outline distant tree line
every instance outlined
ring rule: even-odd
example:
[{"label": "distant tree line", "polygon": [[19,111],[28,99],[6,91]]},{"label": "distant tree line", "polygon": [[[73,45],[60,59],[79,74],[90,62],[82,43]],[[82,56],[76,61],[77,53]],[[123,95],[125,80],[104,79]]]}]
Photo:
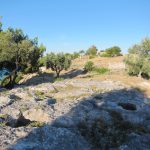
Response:
[{"label": "distant tree line", "polygon": [[100,52],[100,56],[103,57],[110,57],[121,56],[122,55],[121,52],[121,48],[117,46],[113,46],[113,47],[108,48],[103,51]]},{"label": "distant tree line", "polygon": [[121,49],[120,47],[116,46],[111,47],[104,50],[99,51],[97,47],[94,45],[93,45],[86,50],[81,50],[78,52],[74,52],[73,54],[69,53],[66,54],[71,56],[70,57],[73,59],[80,58],[78,57],[82,58],[82,56],[89,56],[89,58],[92,58],[96,56],[107,57],[111,57],[122,56]]}]

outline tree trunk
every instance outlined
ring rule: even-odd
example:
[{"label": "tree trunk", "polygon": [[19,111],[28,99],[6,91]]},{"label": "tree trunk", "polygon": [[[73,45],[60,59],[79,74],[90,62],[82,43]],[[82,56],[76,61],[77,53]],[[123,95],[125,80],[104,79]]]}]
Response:
[{"label": "tree trunk", "polygon": [[16,64],[15,62],[16,66],[16,72],[19,68],[19,64],[17,58],[16,60]]},{"label": "tree trunk", "polygon": [[57,76],[55,77],[59,78],[59,76],[60,72],[56,72],[56,73]]},{"label": "tree trunk", "polygon": [[17,76],[17,71],[15,70],[12,82],[12,86],[13,88],[16,83],[15,81]]},{"label": "tree trunk", "polygon": [[139,78],[143,77],[142,76],[142,71],[140,71],[138,75]]}]

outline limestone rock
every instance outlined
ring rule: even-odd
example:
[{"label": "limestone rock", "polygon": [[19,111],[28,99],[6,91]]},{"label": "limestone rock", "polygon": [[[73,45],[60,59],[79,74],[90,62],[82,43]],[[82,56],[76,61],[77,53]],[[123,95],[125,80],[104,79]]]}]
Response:
[{"label": "limestone rock", "polygon": [[48,113],[45,112],[41,109],[37,109],[33,108],[33,109],[28,110],[24,112],[23,111],[23,116],[27,119],[29,119],[31,121],[46,122],[49,122],[50,119]]},{"label": "limestone rock", "polygon": [[36,129],[32,132],[27,137],[22,140],[18,141],[17,144],[14,145],[9,148],[9,150],[30,150],[28,149],[37,150],[90,150],[90,146],[87,142],[80,134],[80,133],[75,131],[64,128],[59,128],[44,126],[46,127],[44,127],[37,129]]}]

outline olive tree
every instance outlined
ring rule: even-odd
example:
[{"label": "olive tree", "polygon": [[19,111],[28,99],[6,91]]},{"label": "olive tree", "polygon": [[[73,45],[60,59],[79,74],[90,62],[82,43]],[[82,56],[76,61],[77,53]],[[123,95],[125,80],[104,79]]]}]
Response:
[{"label": "olive tree", "polygon": [[96,46],[95,47],[94,45],[90,47],[86,52],[87,55],[96,56],[98,50]]},{"label": "olive tree", "polygon": [[47,54],[46,59],[46,68],[51,68],[53,72],[54,71],[55,71],[58,79],[58,76],[59,78],[60,73],[62,70],[66,70],[70,67],[71,63],[71,59],[64,54],[62,53],[54,54],[56,53],[49,53],[51,54]]},{"label": "olive tree", "polygon": [[121,55],[121,51],[120,47],[116,46],[112,46],[114,47],[111,47],[105,50],[106,54],[110,57],[120,56]]},{"label": "olive tree", "polygon": [[[38,71],[38,59],[42,57],[44,50],[45,52],[45,47],[42,45],[40,46],[39,47],[37,38],[36,38],[32,40],[26,35],[25,35],[21,29],[17,29],[9,28],[5,31],[1,31],[0,34],[0,63],[6,62],[6,61],[16,65],[14,66],[16,66],[15,70],[13,70],[12,75],[10,75],[10,81],[12,87],[15,79],[17,75],[17,73],[20,69],[23,73],[24,71],[29,72]],[[11,76],[13,76],[14,76],[12,80]]]},{"label": "olive tree", "polygon": [[125,61],[128,73],[131,75],[135,75],[140,76],[138,77],[145,76],[150,77],[150,38],[146,38],[142,40],[141,43],[137,44],[136,44],[130,48],[129,48],[128,52],[129,52],[127,56],[126,54]]}]

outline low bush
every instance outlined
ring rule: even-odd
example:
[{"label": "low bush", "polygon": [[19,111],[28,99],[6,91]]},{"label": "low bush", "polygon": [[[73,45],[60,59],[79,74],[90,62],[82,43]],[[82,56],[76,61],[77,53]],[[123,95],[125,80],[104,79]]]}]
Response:
[{"label": "low bush", "polygon": [[38,101],[42,101],[44,99],[45,95],[45,93],[40,91],[35,91],[34,95],[36,96]]},{"label": "low bush", "polygon": [[109,70],[108,68],[103,68],[105,67],[99,68],[96,67],[92,70],[98,74],[104,74],[110,71]]},{"label": "low bush", "polygon": [[63,81],[65,79],[63,78],[56,78],[55,81],[60,82],[58,81]]},{"label": "low bush", "polygon": [[89,59],[92,59],[96,57],[92,55],[91,55],[90,54]]},{"label": "low bush", "polygon": [[112,57],[121,56],[122,55],[121,52],[121,48],[117,46],[112,46],[114,47],[111,47],[105,50],[101,55],[103,57]]},{"label": "low bush", "polygon": [[94,68],[94,63],[92,61],[88,61],[88,63],[87,61],[84,67],[84,70],[88,72],[92,71]]},{"label": "low bush", "polygon": [[41,127],[45,125],[45,123],[41,122],[35,122],[37,121],[30,123],[29,126],[34,127]]}]

